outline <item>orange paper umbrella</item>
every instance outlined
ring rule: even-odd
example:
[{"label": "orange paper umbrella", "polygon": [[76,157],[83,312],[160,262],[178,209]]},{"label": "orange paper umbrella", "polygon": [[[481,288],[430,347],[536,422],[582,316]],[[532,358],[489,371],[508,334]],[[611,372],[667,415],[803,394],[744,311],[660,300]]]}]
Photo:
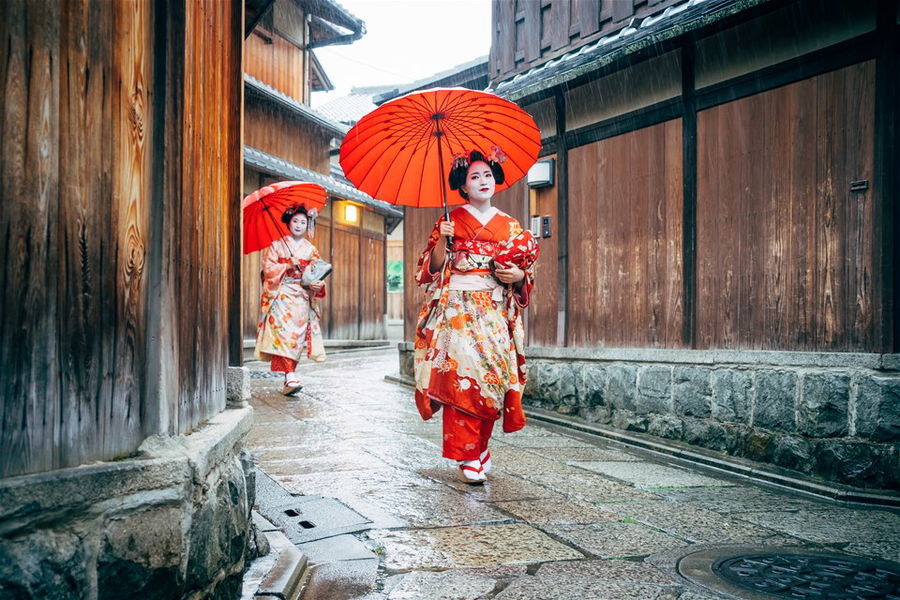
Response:
[{"label": "orange paper umbrella", "polygon": [[[397,205],[427,207],[447,207],[447,176],[453,155],[478,150],[487,156],[496,145],[508,158],[502,164],[506,181],[496,187],[498,191],[506,188],[526,174],[536,160],[541,147],[540,132],[531,116],[513,103],[493,94],[461,88],[437,88],[406,95],[387,102],[362,118],[346,135],[341,146],[340,161],[345,175],[357,188],[375,198]],[[459,205],[464,200],[455,193],[450,202]]]},{"label": "orange paper umbrella", "polygon": [[325,189],[316,184],[296,181],[286,181],[274,183],[259,189],[245,197],[242,203],[244,231],[244,246],[243,250],[245,254],[266,248],[273,242],[289,234],[287,226],[281,219],[284,212],[293,205],[303,205],[308,211],[314,209],[319,212],[325,205],[327,195]]}]

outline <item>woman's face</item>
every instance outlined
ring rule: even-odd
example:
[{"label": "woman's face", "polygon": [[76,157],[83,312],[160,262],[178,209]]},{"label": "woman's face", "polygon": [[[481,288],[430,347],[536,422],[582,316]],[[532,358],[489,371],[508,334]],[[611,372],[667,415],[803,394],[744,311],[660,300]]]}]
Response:
[{"label": "woman's face", "polygon": [[297,213],[289,221],[288,227],[291,234],[296,237],[302,236],[307,230],[308,221],[307,216],[301,213]]},{"label": "woman's face", "polygon": [[494,194],[496,184],[490,166],[486,163],[482,161],[476,161],[470,165],[468,169],[464,188],[468,195],[470,201],[486,201],[491,199]]}]

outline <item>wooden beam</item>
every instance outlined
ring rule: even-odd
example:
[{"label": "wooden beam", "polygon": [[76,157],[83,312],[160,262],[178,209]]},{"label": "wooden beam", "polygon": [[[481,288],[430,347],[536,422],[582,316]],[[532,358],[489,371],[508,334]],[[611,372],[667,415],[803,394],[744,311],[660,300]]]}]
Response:
[{"label": "wooden beam", "polygon": [[706,87],[696,92],[697,109],[702,110],[819,75],[874,58],[876,54],[876,34],[869,33],[828,47]]},{"label": "wooden beam", "polygon": [[874,307],[875,312],[876,342],[883,352],[897,352],[900,347],[900,278],[896,273],[900,260],[900,245],[895,238],[900,230],[900,210],[897,193],[897,171],[900,166],[900,158],[897,147],[897,116],[900,111],[900,97],[897,80],[900,75],[898,64],[898,27],[896,22],[897,0],[880,0],[877,6],[876,31],[875,116],[874,141],[874,189],[876,196],[874,227],[876,244],[873,255],[874,262],[873,271],[881,289]]},{"label": "wooden beam", "polygon": [[683,321],[682,342],[686,348],[696,348],[697,290],[697,143],[697,113],[695,93],[695,49],[693,39],[688,37],[682,49],[682,193],[683,213],[682,217]]},{"label": "wooden beam", "polygon": [[558,148],[557,161],[558,174],[557,185],[557,206],[558,268],[557,275],[558,295],[557,346],[568,346],[569,333],[568,320],[568,204],[568,150],[566,144],[566,99],[565,92],[560,88],[555,89],[555,100]]},{"label": "wooden beam", "polygon": [[231,58],[230,71],[237,75],[232,79],[229,97],[231,104],[229,108],[230,118],[227,136],[229,143],[229,170],[232,178],[230,190],[233,194],[228,204],[229,270],[226,284],[228,291],[228,365],[240,367],[243,363],[243,332],[241,299],[242,295],[242,221],[241,200],[243,188],[243,71],[243,49],[244,11],[242,2],[231,2],[231,31],[229,37]]}]

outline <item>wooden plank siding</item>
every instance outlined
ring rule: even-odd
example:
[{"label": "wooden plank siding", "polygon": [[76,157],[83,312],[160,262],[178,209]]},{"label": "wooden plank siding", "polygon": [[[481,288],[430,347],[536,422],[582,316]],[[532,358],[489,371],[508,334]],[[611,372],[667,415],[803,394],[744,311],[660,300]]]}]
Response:
[{"label": "wooden plank siding", "polygon": [[424,291],[415,283],[415,275],[417,264],[435,224],[443,214],[443,208],[412,208],[406,207],[402,225],[404,229],[403,233],[404,245],[403,263],[404,269],[404,340],[413,341],[415,337],[415,324],[425,300]]},{"label": "wooden plank siding", "polygon": [[333,275],[329,277],[329,292],[331,296],[331,322],[329,331],[330,337],[342,339],[359,339],[360,330],[359,325],[360,262],[360,248],[359,235],[357,228],[335,223],[332,235],[334,258],[340,257],[340,268],[336,267]]},{"label": "wooden plank siding", "polygon": [[[235,94],[240,94],[240,72],[233,67],[241,52],[240,12],[230,3],[213,2],[160,5],[149,0],[116,3],[99,0],[12,1],[0,3],[0,77],[3,99],[0,111],[0,188],[6,206],[0,217],[0,280],[3,292],[0,327],[0,477],[57,469],[131,454],[149,433],[184,433],[224,407],[224,380],[227,363],[227,292],[230,219],[228,205],[238,197],[232,148],[240,149],[233,124]],[[171,44],[160,44],[159,33],[164,31]]]},{"label": "wooden plank siding", "polygon": [[[556,227],[558,223],[557,186],[531,190],[534,197],[534,209],[536,215],[550,217],[552,225],[551,237],[539,239],[540,253],[535,266],[535,286],[532,292],[531,302],[527,312],[528,318],[526,332],[528,344],[538,346],[554,346],[557,342],[558,312],[558,292],[557,279],[559,243]],[[556,154],[546,157],[556,159]],[[527,222],[522,225],[528,227]]]},{"label": "wooden plank siding", "polygon": [[681,121],[677,119],[569,150],[569,338],[571,346],[654,347],[681,347],[682,341],[681,168]]},{"label": "wooden plank siding", "polygon": [[245,103],[245,121],[244,144],[290,162],[327,175],[330,171],[330,164],[327,150],[334,133],[326,131],[320,127],[289,114],[284,110],[274,106],[269,102],[259,100],[250,96]]},{"label": "wooden plank siding", "polygon": [[227,231],[236,224],[227,222],[228,205],[237,200],[239,194],[229,172],[230,167],[223,154],[227,145],[239,142],[222,138],[228,118],[234,118],[229,109],[231,100],[227,88],[240,84],[242,74],[231,71],[231,47],[229,35],[234,26],[229,4],[213,0],[185,2],[184,117],[181,150],[182,180],[180,197],[173,199],[168,241],[173,275],[175,312],[171,325],[175,352],[173,357],[177,423],[174,431],[186,431],[222,410],[225,405],[225,368],[228,358],[226,341],[227,313],[221,309],[228,303],[227,270]]},{"label": "wooden plank siding", "polygon": [[873,179],[874,61],[868,61],[699,112],[698,117],[698,346],[705,348],[754,348],[822,351],[880,351],[878,332],[883,324],[875,322],[872,305],[880,283],[873,272],[873,192],[850,193],[850,181]]},{"label": "wooden plank siding", "polygon": [[304,51],[277,34],[261,34],[258,29],[245,40],[245,70],[251,76],[301,103],[308,103],[304,90],[305,66]]}]

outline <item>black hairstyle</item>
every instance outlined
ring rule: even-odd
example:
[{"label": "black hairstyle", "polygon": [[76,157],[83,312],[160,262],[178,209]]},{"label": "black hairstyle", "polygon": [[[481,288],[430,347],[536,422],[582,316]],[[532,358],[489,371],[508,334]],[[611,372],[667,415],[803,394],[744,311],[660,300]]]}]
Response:
[{"label": "black hairstyle", "polygon": [[296,204],[285,210],[283,214],[281,219],[283,223],[288,224],[292,218],[294,216],[299,213],[309,218],[309,213],[305,206]]},{"label": "black hairstyle", "polygon": [[487,159],[481,152],[473,149],[468,155],[461,160],[456,159],[451,167],[448,179],[449,185],[451,190],[458,190],[458,192],[463,199],[469,200],[467,192],[463,189],[466,181],[467,173],[469,166],[475,162],[484,162],[490,166],[496,185],[504,184],[505,178],[504,172],[499,162]]}]

